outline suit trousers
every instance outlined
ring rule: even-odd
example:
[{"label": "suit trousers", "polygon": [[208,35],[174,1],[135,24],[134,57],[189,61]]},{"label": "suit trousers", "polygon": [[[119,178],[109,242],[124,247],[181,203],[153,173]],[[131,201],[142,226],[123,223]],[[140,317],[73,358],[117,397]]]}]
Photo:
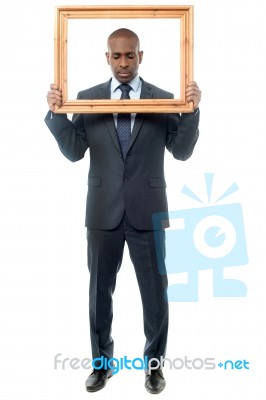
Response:
[{"label": "suit trousers", "polygon": [[[111,329],[113,314],[112,296],[116,285],[116,278],[122,262],[125,240],[128,246],[130,257],[134,266],[143,306],[144,330],[146,341],[144,349],[144,357],[159,359],[165,356],[168,328],[167,275],[160,262],[160,272],[158,268],[156,246],[162,246],[159,250],[161,254],[165,254],[165,232],[161,231],[161,239],[157,241],[155,247],[154,231],[143,231],[137,230],[130,224],[125,214],[120,224],[114,230],[87,230],[88,248],[88,266],[90,274],[89,311],[92,354],[93,359],[102,357],[109,359],[113,357],[113,340],[111,336]],[[123,304],[127,304],[126,300]]]}]

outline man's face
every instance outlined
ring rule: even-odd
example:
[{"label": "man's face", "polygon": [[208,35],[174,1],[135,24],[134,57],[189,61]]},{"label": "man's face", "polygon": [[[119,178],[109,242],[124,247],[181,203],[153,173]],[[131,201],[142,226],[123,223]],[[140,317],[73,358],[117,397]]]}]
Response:
[{"label": "man's face", "polygon": [[108,51],[106,54],[107,61],[110,66],[114,76],[119,82],[124,83],[128,83],[137,75],[138,71],[139,64],[142,62],[143,52],[139,51],[139,47],[138,42],[134,37],[117,37],[109,40],[108,45]]}]

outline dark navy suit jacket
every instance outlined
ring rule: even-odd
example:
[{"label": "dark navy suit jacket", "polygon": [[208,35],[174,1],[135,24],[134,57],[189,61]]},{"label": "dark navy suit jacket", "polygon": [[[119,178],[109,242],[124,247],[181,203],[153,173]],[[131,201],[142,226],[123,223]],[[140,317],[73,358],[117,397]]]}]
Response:
[{"label": "dark navy suit jacket", "polygon": [[[119,224],[125,212],[132,226],[139,230],[153,230],[152,217],[153,213],[162,212],[167,212],[166,184],[164,174],[164,154],[166,147],[176,159],[185,160],[191,156],[198,137],[199,109],[193,113],[183,114],[137,114],[132,132],[130,145],[125,161],[121,155],[121,150],[112,114],[74,114],[72,121],[68,120],[66,115],[54,114],[52,119],[50,111],[46,117],[45,121],[55,138],[63,154],[71,161],[77,161],[83,158],[87,148],[90,152],[90,166],[88,176],[88,191],[86,213],[86,226],[91,229],[111,230]],[[77,99],[110,99],[110,81],[80,92]],[[167,99],[174,98],[172,94],[142,80],[141,98],[146,99],[150,98]]]}]

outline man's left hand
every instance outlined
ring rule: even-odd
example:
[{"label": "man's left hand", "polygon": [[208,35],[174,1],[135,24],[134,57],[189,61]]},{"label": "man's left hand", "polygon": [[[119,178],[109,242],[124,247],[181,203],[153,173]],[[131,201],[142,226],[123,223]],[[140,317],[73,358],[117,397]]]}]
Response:
[{"label": "man's left hand", "polygon": [[190,82],[189,82],[186,88],[186,94],[187,100],[188,102],[193,101],[194,105],[194,109],[198,108],[201,98],[201,92],[196,82],[194,81]]}]

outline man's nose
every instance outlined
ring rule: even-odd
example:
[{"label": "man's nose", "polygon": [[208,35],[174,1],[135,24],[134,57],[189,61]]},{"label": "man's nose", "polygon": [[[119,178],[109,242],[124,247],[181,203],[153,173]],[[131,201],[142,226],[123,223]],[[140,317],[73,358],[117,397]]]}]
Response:
[{"label": "man's nose", "polygon": [[121,57],[120,62],[120,66],[123,67],[127,67],[128,65],[127,57]]}]

